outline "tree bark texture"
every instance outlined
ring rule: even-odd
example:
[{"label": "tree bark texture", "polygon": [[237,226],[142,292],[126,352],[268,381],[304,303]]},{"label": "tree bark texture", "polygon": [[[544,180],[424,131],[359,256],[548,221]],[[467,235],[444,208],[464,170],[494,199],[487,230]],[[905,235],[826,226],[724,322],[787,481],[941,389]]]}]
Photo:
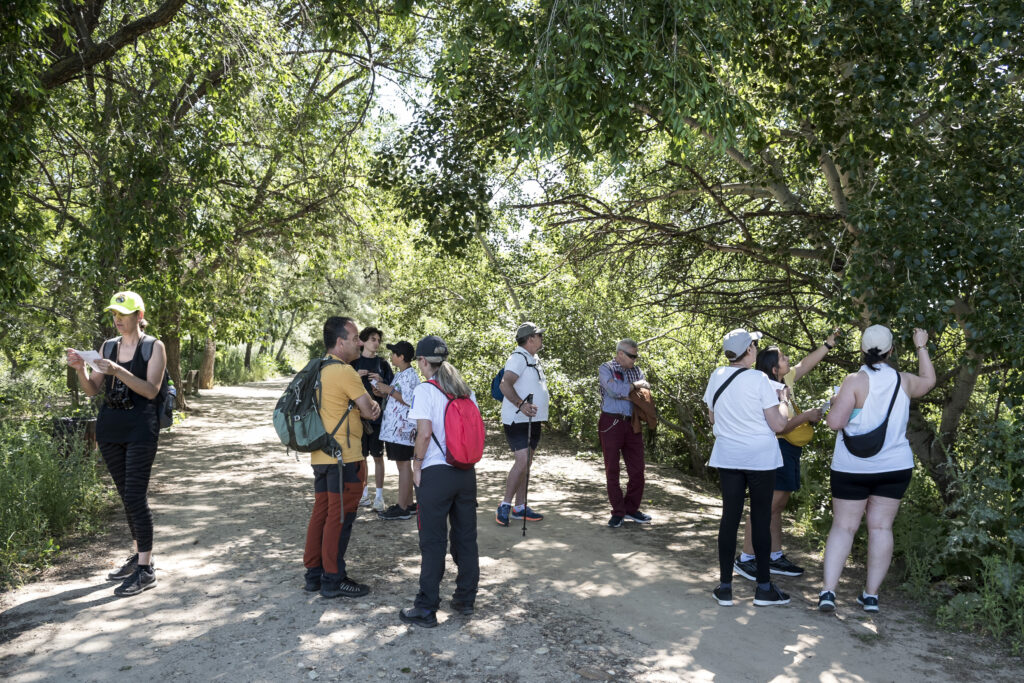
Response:
[{"label": "tree bark texture", "polygon": [[247,342],[245,347],[244,366],[246,370],[251,370],[251,359],[253,342]]},{"label": "tree bark texture", "polygon": [[212,389],[214,386],[214,371],[216,348],[216,343],[214,337],[208,337],[205,341],[205,345],[199,372],[198,385],[199,389]]}]

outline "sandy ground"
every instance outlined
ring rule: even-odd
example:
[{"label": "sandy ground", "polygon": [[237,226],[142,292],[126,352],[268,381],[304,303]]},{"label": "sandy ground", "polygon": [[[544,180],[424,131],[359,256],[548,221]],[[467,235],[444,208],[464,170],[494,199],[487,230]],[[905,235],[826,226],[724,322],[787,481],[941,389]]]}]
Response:
[{"label": "sandy ground", "polygon": [[[522,535],[521,527],[499,528],[492,519],[511,461],[500,434],[494,430],[478,474],[480,492],[479,539],[482,578],[476,614],[469,618],[439,611],[440,626],[431,630],[401,624],[396,613],[416,595],[419,558],[414,520],[386,522],[361,511],[348,554],[350,574],[373,590],[366,598],[328,600],[303,592],[301,556],[312,496],[309,466],[284,453],[268,420],[285,382],[278,380],[208,391],[195,404],[198,411],[161,441],[151,496],[156,522],[157,588],[132,598],[116,599],[104,575],[124,558],[125,524],[118,518],[113,534],[71,550],[38,581],[0,597],[0,676],[11,682],[70,680],[267,681],[333,680],[466,681],[784,681],[1021,681],[1024,667],[980,639],[925,627],[913,604],[883,596],[883,612],[870,618],[855,605],[857,571],[844,577],[837,614],[824,616],[815,610],[821,558],[791,553],[795,561],[810,568],[806,577],[778,582],[794,596],[789,606],[754,608],[751,584],[736,577],[737,605],[720,608],[709,594],[715,583],[717,499],[694,491],[669,470],[649,467],[645,508],[655,523],[610,529],[602,469],[594,454],[576,452],[575,444],[546,435],[531,480],[531,505],[549,516]],[[386,491],[392,500],[398,477],[390,464]],[[449,561],[442,597],[453,589],[454,568]]]}]

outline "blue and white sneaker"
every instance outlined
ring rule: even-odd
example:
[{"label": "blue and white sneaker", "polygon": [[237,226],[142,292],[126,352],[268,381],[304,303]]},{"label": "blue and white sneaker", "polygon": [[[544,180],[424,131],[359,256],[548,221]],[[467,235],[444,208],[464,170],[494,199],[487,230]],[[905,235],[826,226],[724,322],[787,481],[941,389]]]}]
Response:
[{"label": "blue and white sneaker", "polygon": [[535,512],[528,506],[524,506],[522,510],[517,512],[514,507],[510,515],[512,519],[519,520],[525,519],[530,522],[535,522],[542,521],[544,517],[540,514]]},{"label": "blue and white sneaker", "polygon": [[498,506],[496,514],[496,523],[505,527],[509,527],[509,518],[512,508],[511,504],[503,502]]}]

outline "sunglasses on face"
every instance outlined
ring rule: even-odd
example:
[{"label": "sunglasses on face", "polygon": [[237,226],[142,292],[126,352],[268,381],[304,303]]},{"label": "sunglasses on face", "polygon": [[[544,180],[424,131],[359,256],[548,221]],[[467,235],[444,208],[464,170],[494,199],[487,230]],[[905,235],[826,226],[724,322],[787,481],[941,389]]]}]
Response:
[{"label": "sunglasses on face", "polygon": [[630,353],[624,350],[620,351],[629,358],[634,360],[638,358],[639,354],[636,354]]}]

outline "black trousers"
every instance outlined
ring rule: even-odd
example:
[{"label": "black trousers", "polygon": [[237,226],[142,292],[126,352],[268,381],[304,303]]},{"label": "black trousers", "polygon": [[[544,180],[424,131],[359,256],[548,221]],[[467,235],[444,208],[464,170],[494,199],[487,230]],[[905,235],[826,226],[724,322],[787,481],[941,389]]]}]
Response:
[{"label": "black trousers", "polygon": [[450,525],[450,548],[452,557],[458,568],[454,598],[462,602],[472,604],[475,600],[479,579],[479,562],[476,518],[477,498],[476,474],[474,469],[462,470],[444,465],[435,465],[422,470],[420,486],[416,490],[418,505],[417,515],[421,556],[420,588],[414,605],[433,611],[438,609],[440,602],[439,590],[445,567],[445,557]]},{"label": "black trousers", "polygon": [[121,499],[133,540],[137,543],[139,552],[151,552],[153,543],[153,518],[148,502],[148,488],[152,467],[157,450],[157,441],[120,443],[110,442],[98,442],[99,449]]},{"label": "black trousers", "polygon": [[771,506],[774,493],[776,470],[763,471],[728,469],[722,468],[719,472],[722,494],[722,515],[718,538],[718,547],[721,583],[732,582],[734,558],[736,549],[738,528],[743,515],[744,499],[749,488],[752,543],[756,558],[757,570],[756,574],[758,583],[767,583],[770,579],[770,563],[771,543],[770,528]]}]

